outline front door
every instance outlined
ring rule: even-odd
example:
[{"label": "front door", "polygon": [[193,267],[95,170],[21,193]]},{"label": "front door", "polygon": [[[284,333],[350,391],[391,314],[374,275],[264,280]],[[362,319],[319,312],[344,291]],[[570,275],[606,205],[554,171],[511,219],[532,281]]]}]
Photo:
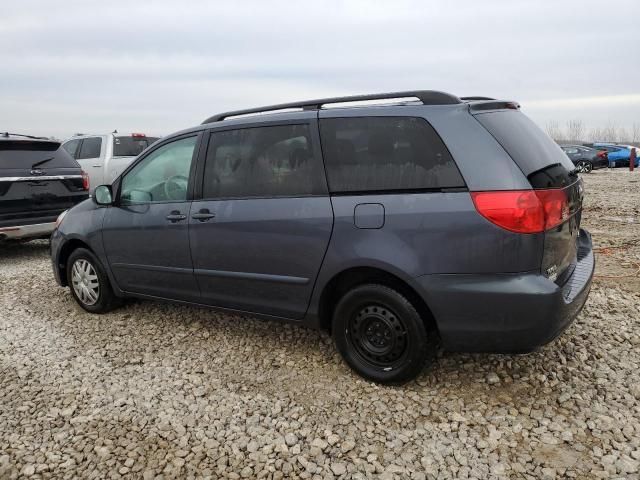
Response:
[{"label": "front door", "polygon": [[193,201],[190,217],[190,240],[195,273],[204,303],[234,309],[291,318],[302,318],[305,314],[317,275],[327,248],[333,224],[333,213],[327,190],[318,144],[316,120],[310,119],[302,123],[218,131],[211,134],[207,151],[201,200]]},{"label": "front door", "polygon": [[200,295],[194,276],[189,247],[188,218],[191,203],[189,191],[193,173],[192,166],[199,135],[192,135],[162,144],[146,155],[122,177],[119,197],[106,214],[103,226],[103,238],[109,264],[120,288],[128,292],[186,301],[199,301]]}]

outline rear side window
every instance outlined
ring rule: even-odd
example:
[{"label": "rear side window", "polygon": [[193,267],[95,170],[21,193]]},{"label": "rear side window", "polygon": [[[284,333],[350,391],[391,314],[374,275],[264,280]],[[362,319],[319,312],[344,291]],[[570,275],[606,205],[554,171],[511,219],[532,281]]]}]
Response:
[{"label": "rear side window", "polygon": [[506,110],[486,113],[476,114],[475,117],[502,146],[515,162],[524,174],[528,177],[532,174],[543,170],[554,165],[562,166],[568,171],[573,171],[575,167],[559,146],[530,119],[519,111]]},{"label": "rear side window", "polygon": [[60,148],[60,142],[39,141],[9,140],[7,141],[0,141],[0,169],[24,169],[39,168],[43,170],[54,168],[77,168],[78,164],[75,161],[64,149]]},{"label": "rear side window", "polygon": [[113,156],[119,157],[122,156],[137,156],[150,145],[157,141],[158,137],[128,136],[118,136],[113,139]]},{"label": "rear side window", "polygon": [[79,155],[76,157],[79,159],[86,159],[99,158],[101,154],[101,149],[102,139],[99,137],[92,137],[83,139],[80,149]]},{"label": "rear side window", "polygon": [[240,129],[212,133],[208,149],[205,168],[203,193],[205,198],[223,198],[304,196],[322,193],[324,184],[322,166],[313,149],[309,126],[305,124]]},{"label": "rear side window", "polygon": [[330,190],[334,193],[436,189],[464,187],[465,183],[447,148],[435,131],[424,119],[409,117],[360,117],[324,119],[320,121],[322,145]]}]

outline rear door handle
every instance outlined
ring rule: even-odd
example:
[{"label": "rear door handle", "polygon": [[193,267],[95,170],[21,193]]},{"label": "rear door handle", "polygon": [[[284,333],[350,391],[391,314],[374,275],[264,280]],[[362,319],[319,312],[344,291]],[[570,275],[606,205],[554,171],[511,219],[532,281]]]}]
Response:
[{"label": "rear door handle", "polygon": [[202,222],[205,222],[215,217],[215,214],[210,212],[208,209],[201,209],[198,213],[194,213],[191,218],[198,220]]},{"label": "rear door handle", "polygon": [[175,210],[170,213],[170,214],[166,216],[166,219],[171,221],[173,223],[184,220],[188,217],[176,210]]}]

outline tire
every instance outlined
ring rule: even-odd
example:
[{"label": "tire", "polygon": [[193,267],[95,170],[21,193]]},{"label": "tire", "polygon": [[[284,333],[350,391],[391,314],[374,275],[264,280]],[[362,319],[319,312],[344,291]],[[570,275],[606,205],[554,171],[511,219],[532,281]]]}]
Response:
[{"label": "tire", "polygon": [[420,373],[427,363],[431,363],[435,357],[437,345],[435,332],[429,332],[424,322],[412,304],[400,293],[388,287],[377,284],[366,284],[354,288],[342,297],[335,308],[332,325],[332,334],[337,348],[348,365],[362,377],[383,384],[401,384],[413,379]]},{"label": "tire", "polygon": [[579,160],[576,166],[579,172],[584,173],[590,173],[593,169],[593,165],[590,161],[584,160]]},{"label": "tire", "polygon": [[[105,313],[119,306],[120,302],[113,292],[112,288],[103,266],[96,256],[89,250],[82,248],[78,248],[71,253],[67,262],[66,270],[69,287],[74,298],[79,305],[85,310],[92,313]],[[73,270],[77,267],[77,271]]]}]

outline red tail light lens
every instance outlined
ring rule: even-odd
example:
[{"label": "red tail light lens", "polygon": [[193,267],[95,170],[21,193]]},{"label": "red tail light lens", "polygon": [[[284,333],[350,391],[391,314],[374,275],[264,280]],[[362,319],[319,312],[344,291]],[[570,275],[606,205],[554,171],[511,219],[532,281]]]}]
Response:
[{"label": "red tail light lens", "polygon": [[501,191],[489,192],[472,192],[471,195],[477,211],[488,220],[504,229],[518,233],[540,233],[561,224],[569,215],[569,205],[566,191],[561,189],[549,189],[547,190]]},{"label": "red tail light lens", "polygon": [[85,191],[89,191],[90,187],[89,175],[84,171],[82,171],[82,174],[83,188]]},{"label": "red tail light lens", "polygon": [[605,151],[599,151],[597,155],[598,157],[603,158],[607,157],[607,152]]}]

